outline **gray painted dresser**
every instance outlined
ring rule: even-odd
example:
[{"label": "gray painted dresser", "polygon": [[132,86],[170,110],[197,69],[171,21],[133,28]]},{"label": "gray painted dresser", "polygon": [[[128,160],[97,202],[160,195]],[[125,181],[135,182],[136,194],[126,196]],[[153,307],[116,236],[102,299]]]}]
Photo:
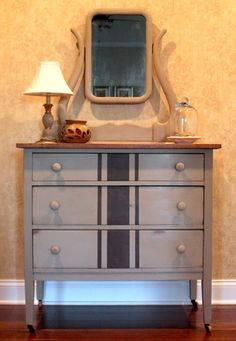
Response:
[{"label": "gray painted dresser", "polygon": [[114,143],[106,142],[92,142],[84,144],[41,144],[19,143],[16,147],[24,149],[24,184],[25,266],[26,320],[29,330],[33,330],[34,283],[37,282],[37,295],[40,303],[43,298],[43,281],[51,280],[188,280],[190,284],[190,299],[196,305],[196,279],[202,280],[202,293],[205,328],[210,331],[211,313],[211,249],[212,201],[212,162],[213,150],[221,147],[217,144],[183,144],[140,142]]}]

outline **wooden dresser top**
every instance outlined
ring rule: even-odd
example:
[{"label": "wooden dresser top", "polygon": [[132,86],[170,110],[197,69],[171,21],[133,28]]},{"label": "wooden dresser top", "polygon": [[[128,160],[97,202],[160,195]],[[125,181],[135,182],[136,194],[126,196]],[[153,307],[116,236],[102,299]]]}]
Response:
[{"label": "wooden dresser top", "polygon": [[203,143],[183,143],[161,142],[157,142],[129,141],[119,142],[121,141],[114,142],[116,141],[93,141],[95,142],[79,143],[17,143],[16,146],[17,148],[30,149],[91,149],[217,149],[221,148],[221,144]]}]

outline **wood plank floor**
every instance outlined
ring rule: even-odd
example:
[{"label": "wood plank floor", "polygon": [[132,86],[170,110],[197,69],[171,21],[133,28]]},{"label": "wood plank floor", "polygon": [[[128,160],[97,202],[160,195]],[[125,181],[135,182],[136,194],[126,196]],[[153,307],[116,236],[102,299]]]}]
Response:
[{"label": "wood plank floor", "polygon": [[61,340],[80,341],[86,340],[107,341],[137,341],[166,340],[170,341],[201,340],[218,340],[225,341],[232,340],[236,341],[236,306],[213,306],[212,333],[206,333],[202,321],[202,312],[201,305],[197,310],[190,306],[45,306],[41,309],[35,308],[35,324],[37,328],[36,332],[30,334],[27,329],[24,321],[25,315],[25,306],[0,306],[0,341],[9,340],[16,340],[20,341],[27,340],[46,340],[57,341]]}]

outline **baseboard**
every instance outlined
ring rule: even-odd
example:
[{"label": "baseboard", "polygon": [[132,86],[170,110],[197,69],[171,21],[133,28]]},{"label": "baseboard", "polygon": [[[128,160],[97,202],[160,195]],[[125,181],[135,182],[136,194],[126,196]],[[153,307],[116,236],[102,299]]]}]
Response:
[{"label": "baseboard", "polygon": [[[116,304],[189,304],[189,290],[187,281],[176,281],[124,282],[115,282],[111,281],[101,282],[75,282],[71,281],[61,282],[50,281],[45,283],[45,289],[44,300],[45,304],[71,304],[82,305],[95,304],[95,305]],[[0,280],[0,304],[25,304],[24,287],[24,280]],[[236,304],[236,280],[213,280],[212,285],[212,304]],[[201,304],[201,285],[198,281],[197,292],[197,300]]]}]

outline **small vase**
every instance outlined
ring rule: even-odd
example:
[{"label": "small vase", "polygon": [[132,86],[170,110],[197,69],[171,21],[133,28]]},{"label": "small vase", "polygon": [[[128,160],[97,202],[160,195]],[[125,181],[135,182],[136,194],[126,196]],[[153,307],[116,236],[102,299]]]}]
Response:
[{"label": "small vase", "polygon": [[65,125],[62,129],[60,133],[60,139],[62,142],[73,143],[84,143],[90,140],[91,136],[91,130],[86,126],[87,121],[71,120],[66,120],[66,124]]}]

